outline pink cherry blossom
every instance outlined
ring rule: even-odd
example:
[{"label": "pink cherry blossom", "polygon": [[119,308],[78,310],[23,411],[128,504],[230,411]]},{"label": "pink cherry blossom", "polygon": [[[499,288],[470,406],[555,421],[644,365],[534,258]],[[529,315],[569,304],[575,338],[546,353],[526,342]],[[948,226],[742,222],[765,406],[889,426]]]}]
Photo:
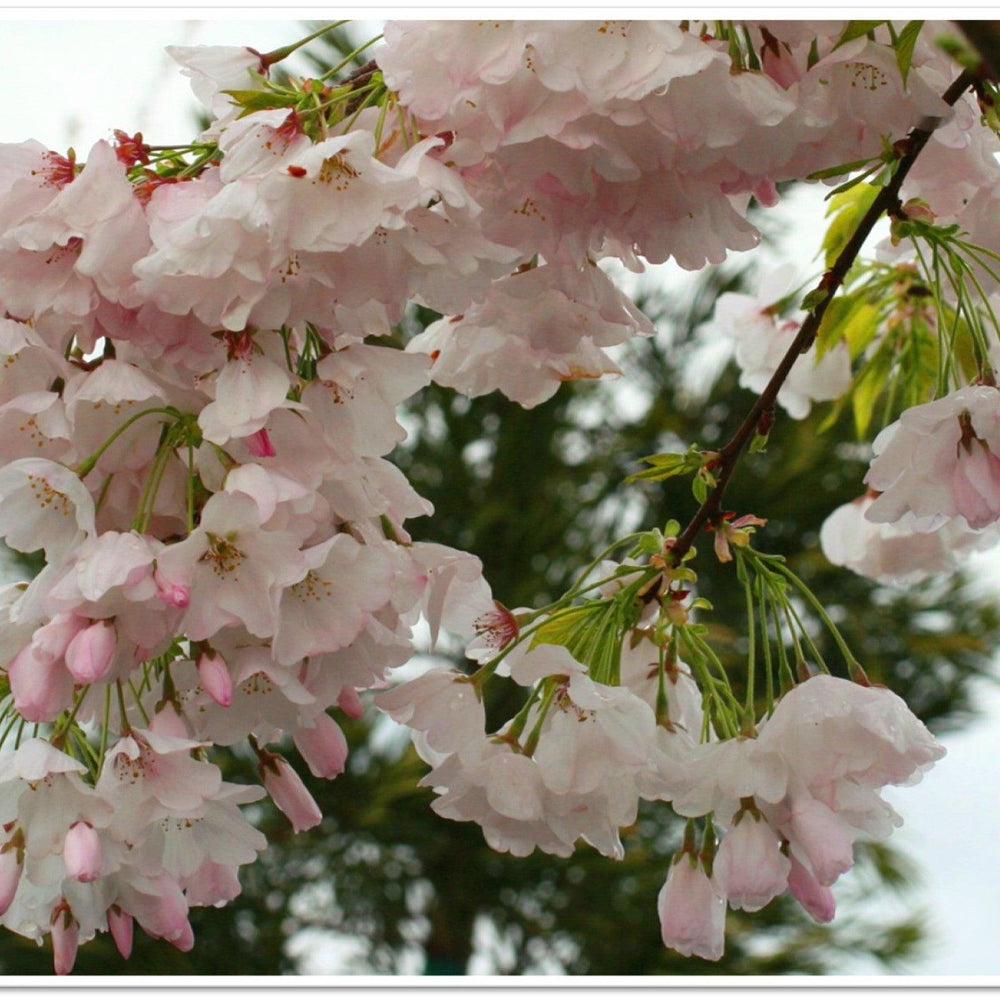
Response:
[{"label": "pink cherry blossom", "polygon": [[43,548],[50,563],[70,554],[95,528],[93,499],[82,481],[66,467],[44,459],[22,458],[0,467],[0,534],[11,547],[23,552],[30,552]]},{"label": "pink cherry blossom", "polygon": [[930,403],[913,407],[878,435],[873,446],[875,454],[865,480],[868,486],[880,494],[866,513],[869,520],[878,523],[895,523],[908,512],[935,528],[947,518],[962,517],[971,529],[982,529],[1000,518],[1000,423],[1000,393],[994,386],[980,385],[962,388]]},{"label": "pink cherry blossom", "polygon": [[468,746],[476,745],[483,737],[485,729],[485,713],[480,694],[466,676],[451,671],[434,669],[415,679],[376,695],[376,705],[396,721],[422,733],[429,747],[440,754],[460,753]]},{"label": "pink cherry blossom", "polygon": [[909,512],[893,523],[873,522],[866,517],[876,497],[865,495],[838,508],[828,516],[820,530],[820,543],[824,554],[831,563],[848,568],[861,575],[880,582],[901,585],[920,581],[931,575],[956,571],[966,553],[996,544],[996,533],[989,529],[977,532],[970,530],[957,520],[947,522],[936,529],[921,530],[920,522]]}]

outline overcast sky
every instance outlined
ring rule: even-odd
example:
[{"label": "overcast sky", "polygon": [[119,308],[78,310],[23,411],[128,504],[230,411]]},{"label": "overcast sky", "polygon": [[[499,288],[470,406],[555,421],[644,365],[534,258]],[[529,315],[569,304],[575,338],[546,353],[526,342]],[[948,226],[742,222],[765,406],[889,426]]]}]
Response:
[{"label": "overcast sky", "polygon": [[[95,140],[110,138],[112,128],[141,132],[153,144],[179,143],[192,137],[195,105],[186,82],[162,50],[168,44],[232,44],[249,46],[265,52],[304,35],[299,23],[278,19],[191,21],[145,18],[133,11],[111,20],[63,21],[48,11],[44,20],[12,20],[0,10],[0,64],[4,69],[5,89],[0,108],[0,142],[19,142],[32,137],[59,151],[73,144],[82,160]],[[997,884],[998,826],[997,763],[1000,759],[1000,690],[981,686],[985,720],[944,741],[950,753],[915,788],[891,789],[887,796],[904,818],[905,826],[893,836],[896,843],[918,860],[925,873],[922,891],[907,899],[929,913],[935,935],[926,958],[906,971],[929,976],[1000,976],[1000,888]],[[983,578],[996,577],[995,556],[979,561]],[[860,966],[842,971],[872,974],[883,970]],[[253,12],[260,19],[266,10]]]}]

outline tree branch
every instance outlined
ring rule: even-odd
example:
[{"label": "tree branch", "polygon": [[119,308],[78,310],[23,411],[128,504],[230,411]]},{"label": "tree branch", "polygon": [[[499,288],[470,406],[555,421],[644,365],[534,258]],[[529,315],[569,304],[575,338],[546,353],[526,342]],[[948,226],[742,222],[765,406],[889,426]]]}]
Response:
[{"label": "tree branch", "polygon": [[[826,294],[804,319],[794,340],[765,388],[730,441],[718,452],[716,484],[676,540],[670,553],[673,564],[678,565],[690,549],[699,531],[705,526],[714,524],[722,515],[721,501],[738,462],[764,416],[773,411],[778,394],[798,357],[811,347],[826,311],[881,214],[899,206],[899,191],[906,176],[929,139],[937,122],[929,122],[911,131],[896,147],[901,155],[896,169],[888,185],[881,189],[849,241],[820,280],[816,290]],[[944,93],[943,100],[952,106],[975,81],[975,74],[965,70]]]}]

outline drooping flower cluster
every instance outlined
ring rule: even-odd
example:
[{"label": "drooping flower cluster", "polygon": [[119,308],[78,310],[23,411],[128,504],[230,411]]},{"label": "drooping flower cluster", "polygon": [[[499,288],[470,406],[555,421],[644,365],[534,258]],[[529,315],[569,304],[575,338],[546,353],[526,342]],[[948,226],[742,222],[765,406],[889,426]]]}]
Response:
[{"label": "drooping flower cluster", "polygon": [[[410,538],[404,523],[432,510],[386,457],[406,435],[395,411],[431,379],[474,396],[497,389],[526,407],[548,399],[564,381],[619,372],[607,350],[654,329],[599,265],[610,259],[634,270],[670,259],[691,270],[757,244],[748,203],[774,204],[778,183],[847,161],[881,156],[884,137],[948,115],[944,55],[920,41],[903,80],[892,45],[863,36],[845,39],[839,23],[804,32],[791,25],[751,23],[738,33],[698,33],[682,22],[472,22],[391,24],[374,62],[345,80],[269,84],[269,59],[247,49],[173,50],[213,119],[188,156],[121,133],[92,147],[83,165],[31,141],[0,147],[0,536],[12,549],[44,556],[41,573],[2,592],[3,747],[0,751],[0,923],[31,938],[51,935],[57,973],[71,970],[77,944],[107,929],[127,955],[134,921],[150,935],[190,948],[189,907],[222,904],[239,893],[238,870],[265,847],[238,807],[268,794],[298,832],[322,822],[317,805],[276,744],[288,738],[317,778],[341,774],[349,749],[332,712],[361,713],[360,695],[411,657],[417,621],[464,636],[478,672],[436,671],[377,697],[381,709],[416,732],[441,816],[478,822],[497,850],[570,854],[580,839],[615,858],[641,799],[670,801],[684,817],[712,816],[723,835],[711,880],[689,850],[672,868],[660,902],[665,942],[687,953],[720,954],[723,902],[753,910],[787,888],[820,920],[833,915],[829,886],[849,865],[855,836],[887,834],[893,818],[876,790],[915,777],[940,750],[890,693],[817,676],[773,702],[751,738],[706,676],[702,640],[688,628],[688,583],[663,545],[618,572],[578,622],[573,593],[549,616],[495,604],[475,556]],[[954,509],[976,529],[999,511],[979,388],[944,420],[969,456],[944,470]],[[791,339],[770,298],[721,300],[746,386],[761,388]],[[841,346],[804,360],[778,399],[795,416],[847,389],[851,356]],[[920,470],[893,474],[912,416],[871,479],[882,507],[912,511]],[[526,690],[523,710],[488,735],[481,688],[498,669]],[[225,783],[208,750],[248,743],[264,788]],[[764,522],[748,514],[717,534],[720,557]],[[399,350],[412,303],[441,315]],[[696,654],[691,669],[674,652],[681,640]]]}]

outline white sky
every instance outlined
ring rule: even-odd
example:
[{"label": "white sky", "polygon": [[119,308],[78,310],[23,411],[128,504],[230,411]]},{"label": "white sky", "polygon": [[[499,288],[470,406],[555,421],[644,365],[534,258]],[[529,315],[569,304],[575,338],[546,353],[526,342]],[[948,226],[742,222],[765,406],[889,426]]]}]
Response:
[{"label": "white sky", "polygon": [[[147,141],[161,145],[192,138],[196,102],[163,48],[171,44],[242,44],[266,52],[304,36],[300,22],[279,19],[265,8],[253,11],[254,21],[237,11],[227,14],[213,10],[214,21],[183,21],[163,14],[153,18],[131,8],[118,19],[60,20],[52,10],[42,12],[43,20],[12,20],[10,11],[0,11],[0,64],[4,69],[5,88],[0,106],[0,142],[19,142],[32,137],[60,151],[73,144],[82,160],[92,144],[118,128],[142,132]],[[906,822],[893,838],[919,862],[924,872],[923,891],[906,899],[929,912],[935,936],[926,959],[905,971],[923,976],[1000,976],[1000,888],[998,884],[997,765],[1000,755],[1000,689],[981,685],[985,720],[945,740],[949,753],[916,787],[890,790],[889,797]],[[838,971],[869,975],[883,970],[860,965]],[[1000,579],[995,565],[980,559],[981,573]],[[324,16],[318,10],[305,12],[311,18]]]}]

